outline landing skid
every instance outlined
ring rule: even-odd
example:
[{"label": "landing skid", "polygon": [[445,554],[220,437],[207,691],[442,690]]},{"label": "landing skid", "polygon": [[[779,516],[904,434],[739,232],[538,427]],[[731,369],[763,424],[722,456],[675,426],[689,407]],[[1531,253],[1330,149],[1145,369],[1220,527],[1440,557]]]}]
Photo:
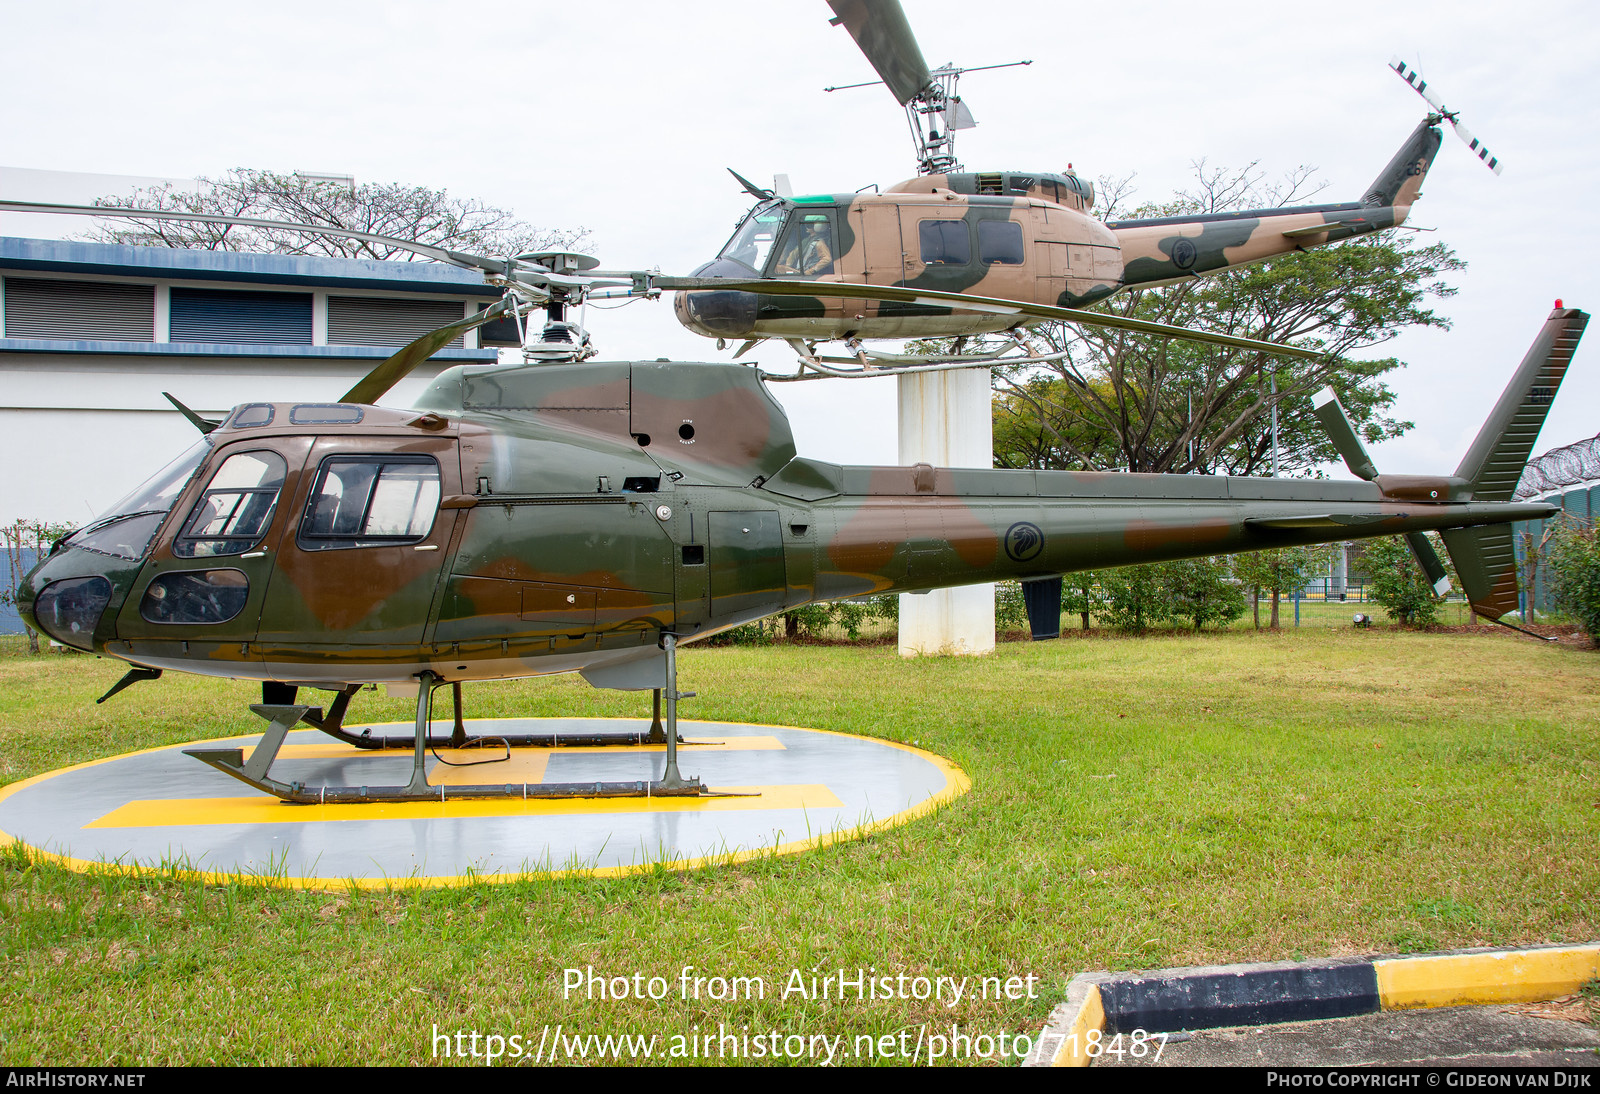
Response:
[{"label": "landing skid", "polygon": [[[667,667],[667,686],[656,693],[655,718],[648,732],[623,735],[560,736],[553,734],[523,735],[485,739],[526,746],[574,746],[582,744],[666,744],[666,763],[662,778],[654,781],[453,785],[430,785],[426,779],[425,756],[429,747],[458,747],[470,743],[462,723],[459,684],[453,685],[456,720],[451,738],[435,738],[430,735],[433,690],[442,682],[430,671],[421,672],[415,728],[411,737],[353,735],[342,730],[342,720],[356,686],[342,690],[325,716],[321,708],[298,704],[253,704],[250,709],[270,722],[266,731],[246,761],[242,749],[186,749],[185,753],[234,778],[288,802],[303,804],[356,803],[385,803],[482,799],[568,799],[572,798],[748,796],[720,794],[704,786],[697,777],[685,779],[678,770],[676,701],[691,694],[676,691],[675,635],[663,636]],[[307,785],[297,781],[285,782],[269,777],[269,771],[290,730],[302,721],[356,747],[373,750],[412,747],[414,760],[410,783],[392,786]],[[661,718],[661,693],[666,696],[664,724]]]}]

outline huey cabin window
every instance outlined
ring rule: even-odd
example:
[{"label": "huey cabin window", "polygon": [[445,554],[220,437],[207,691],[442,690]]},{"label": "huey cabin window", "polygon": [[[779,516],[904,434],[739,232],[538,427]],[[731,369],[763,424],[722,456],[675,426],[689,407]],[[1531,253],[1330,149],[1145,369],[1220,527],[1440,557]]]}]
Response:
[{"label": "huey cabin window", "polygon": [[928,265],[970,265],[972,255],[970,232],[965,219],[930,220],[919,221],[919,238],[921,261]]},{"label": "huey cabin window", "polygon": [[425,539],[432,529],[442,495],[438,463],[429,456],[330,456],[321,463],[303,515],[297,537],[300,548],[310,551],[415,543]]},{"label": "huey cabin window", "polygon": [[985,264],[1022,265],[1024,259],[1024,247],[1022,227],[1018,222],[1007,220],[983,220],[978,223],[978,233],[980,261]]}]

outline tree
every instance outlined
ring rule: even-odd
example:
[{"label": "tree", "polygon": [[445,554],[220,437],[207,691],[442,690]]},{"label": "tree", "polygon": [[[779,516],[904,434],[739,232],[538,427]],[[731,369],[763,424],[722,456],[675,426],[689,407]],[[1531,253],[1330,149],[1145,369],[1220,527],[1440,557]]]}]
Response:
[{"label": "tree", "polygon": [[[588,229],[539,229],[519,219],[509,211],[420,186],[368,183],[357,186],[237,167],[218,178],[200,177],[194,190],[179,190],[168,184],[138,188],[130,195],[101,198],[95,204],[322,224],[496,257],[540,250],[578,248],[588,243]],[[86,237],[95,241],[136,245],[389,260],[417,260],[420,255],[384,244],[294,231],[196,222],[159,220],[98,228]]]},{"label": "tree", "polygon": [[[995,449],[997,466],[1251,475],[1272,470],[1271,408],[1279,407],[1280,474],[1300,474],[1339,457],[1311,413],[1308,397],[1325,384],[1333,385],[1358,431],[1372,444],[1398,436],[1412,425],[1385,416],[1395,397],[1380,378],[1402,365],[1395,357],[1349,361],[1344,355],[1371,350],[1409,327],[1449,327],[1428,305],[1455,292],[1442,279],[1465,265],[1442,243],[1419,248],[1408,234],[1385,232],[1171,285],[1123,293],[1107,302],[1105,309],[1119,315],[1326,350],[1328,357],[1315,361],[1291,361],[1254,352],[1064,324],[1045,325],[1020,335],[1033,355],[1055,359],[995,371]],[[1230,174],[1199,167],[1199,186],[1164,205],[1139,208],[1139,217],[1225,211],[1289,200],[1306,181],[1303,168],[1276,193],[1266,193],[1252,170]]]},{"label": "tree", "polygon": [[[0,526],[0,554],[9,576],[7,580],[0,582],[0,606],[14,606],[16,602],[16,589],[24,573],[49,552],[57,541],[74,528],[70,525],[19,518],[8,525]],[[30,653],[38,654],[40,650],[37,632],[24,624]]]},{"label": "tree", "polygon": [[1589,635],[1595,648],[1600,649],[1600,539],[1593,524],[1564,516],[1554,521],[1555,531],[1550,538],[1546,556],[1551,568],[1553,592],[1558,605],[1575,616]]},{"label": "tree", "polygon": [[1279,630],[1279,605],[1281,596],[1303,586],[1316,573],[1325,571],[1334,548],[1323,545],[1318,546],[1283,548],[1240,555],[1235,559],[1235,573],[1252,591],[1255,629],[1260,630],[1259,596],[1262,591],[1271,593],[1270,629]]},{"label": "tree", "polygon": [[1104,596],[1097,588],[1103,575],[1098,571],[1079,571],[1064,575],[1062,590],[1062,607],[1064,611],[1079,614],[1083,631],[1090,630],[1091,614],[1104,610]]}]

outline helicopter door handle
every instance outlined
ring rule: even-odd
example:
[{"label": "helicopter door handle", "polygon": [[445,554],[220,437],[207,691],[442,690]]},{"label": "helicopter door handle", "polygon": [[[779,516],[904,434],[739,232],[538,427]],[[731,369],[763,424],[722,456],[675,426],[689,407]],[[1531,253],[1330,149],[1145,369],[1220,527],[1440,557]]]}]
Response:
[{"label": "helicopter door handle", "polygon": [[241,558],[246,559],[264,557],[266,556],[267,552],[266,550],[257,550],[259,551],[248,552],[241,555]]},{"label": "helicopter door handle", "polygon": [[438,545],[434,544],[427,545],[421,545],[414,547],[414,551],[434,551],[438,550]]}]

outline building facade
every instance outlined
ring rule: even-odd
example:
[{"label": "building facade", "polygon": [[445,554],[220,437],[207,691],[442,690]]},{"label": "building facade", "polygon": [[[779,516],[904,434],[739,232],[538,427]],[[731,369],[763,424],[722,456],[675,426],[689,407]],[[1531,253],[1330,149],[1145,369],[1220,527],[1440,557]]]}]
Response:
[{"label": "building facade", "polygon": [[[335,401],[366,373],[414,337],[485,308],[500,296],[475,272],[434,263],[350,260],[0,237],[0,489],[0,526],[22,520],[81,525],[131,490],[193,442],[196,428],[162,395],[166,392],[205,417],[220,418],[235,404],[270,401]],[[403,407],[443,368],[456,364],[494,362],[498,357],[493,324],[482,342],[476,329],[439,353],[381,401]],[[13,616],[0,616],[0,631],[18,630]],[[14,575],[0,573],[9,590]]]}]

